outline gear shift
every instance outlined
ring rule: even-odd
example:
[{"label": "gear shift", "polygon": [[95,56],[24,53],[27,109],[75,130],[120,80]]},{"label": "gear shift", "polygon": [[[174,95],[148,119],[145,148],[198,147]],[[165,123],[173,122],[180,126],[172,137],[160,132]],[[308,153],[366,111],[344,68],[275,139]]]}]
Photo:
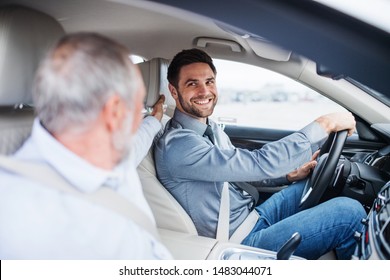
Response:
[{"label": "gear shift", "polygon": [[281,247],[277,253],[277,260],[288,260],[295,251],[299,245],[301,241],[301,235],[297,232],[295,232],[287,242]]}]

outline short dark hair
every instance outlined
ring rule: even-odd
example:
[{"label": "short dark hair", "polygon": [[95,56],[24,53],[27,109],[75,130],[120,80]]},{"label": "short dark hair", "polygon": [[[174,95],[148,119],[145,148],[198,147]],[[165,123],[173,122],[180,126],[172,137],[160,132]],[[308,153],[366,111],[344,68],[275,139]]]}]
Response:
[{"label": "short dark hair", "polygon": [[214,73],[216,75],[216,69],[214,65],[211,57],[205,52],[199,49],[194,48],[192,49],[183,50],[175,55],[170,64],[168,70],[167,78],[170,84],[177,88],[179,79],[179,74],[182,67],[194,63],[204,63],[208,64]]}]

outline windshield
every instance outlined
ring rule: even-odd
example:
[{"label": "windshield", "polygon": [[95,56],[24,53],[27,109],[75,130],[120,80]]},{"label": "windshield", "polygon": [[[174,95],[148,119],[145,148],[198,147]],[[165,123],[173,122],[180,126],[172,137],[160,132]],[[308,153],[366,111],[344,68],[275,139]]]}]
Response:
[{"label": "windshield", "polygon": [[390,0],[341,0],[315,0],[315,1],[332,8],[359,19],[377,27],[390,33],[390,16],[389,18]]},{"label": "windshield", "polygon": [[384,94],[377,91],[355,80],[349,77],[346,77],[345,80],[346,80],[354,85],[358,87],[383,103],[390,107],[390,98]]}]

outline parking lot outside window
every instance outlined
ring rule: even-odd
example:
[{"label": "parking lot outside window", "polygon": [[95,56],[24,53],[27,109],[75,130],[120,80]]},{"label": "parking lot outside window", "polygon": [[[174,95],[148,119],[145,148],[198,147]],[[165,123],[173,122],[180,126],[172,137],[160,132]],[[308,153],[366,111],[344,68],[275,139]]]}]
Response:
[{"label": "parking lot outside window", "polygon": [[218,123],[264,128],[270,128],[290,130],[297,130],[303,127],[321,115],[332,112],[345,110],[344,108],[313,90],[289,78],[277,73],[262,68],[235,62],[215,59],[214,60],[217,70],[217,84],[219,95],[219,100],[217,105],[211,118]]}]

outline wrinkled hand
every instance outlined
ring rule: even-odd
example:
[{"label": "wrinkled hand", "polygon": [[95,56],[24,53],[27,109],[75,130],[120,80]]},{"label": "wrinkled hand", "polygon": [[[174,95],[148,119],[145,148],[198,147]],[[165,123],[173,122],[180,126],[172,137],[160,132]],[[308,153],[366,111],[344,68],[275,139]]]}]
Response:
[{"label": "wrinkled hand", "polygon": [[317,160],[316,159],[320,151],[321,150],[317,150],[312,156],[311,161],[307,162],[297,169],[291,172],[287,175],[287,179],[289,182],[293,182],[301,180],[307,177],[317,164]]},{"label": "wrinkled hand", "polygon": [[335,132],[343,130],[348,130],[348,136],[352,135],[356,128],[356,122],[352,113],[348,112],[335,112],[337,113],[332,113],[319,117],[319,118],[315,120],[325,129],[328,134],[332,132]]},{"label": "wrinkled hand", "polygon": [[165,97],[164,95],[160,95],[160,97],[158,101],[157,101],[153,107],[153,109],[150,115],[156,118],[157,118],[157,120],[161,121],[162,118],[164,113],[164,107]]}]

